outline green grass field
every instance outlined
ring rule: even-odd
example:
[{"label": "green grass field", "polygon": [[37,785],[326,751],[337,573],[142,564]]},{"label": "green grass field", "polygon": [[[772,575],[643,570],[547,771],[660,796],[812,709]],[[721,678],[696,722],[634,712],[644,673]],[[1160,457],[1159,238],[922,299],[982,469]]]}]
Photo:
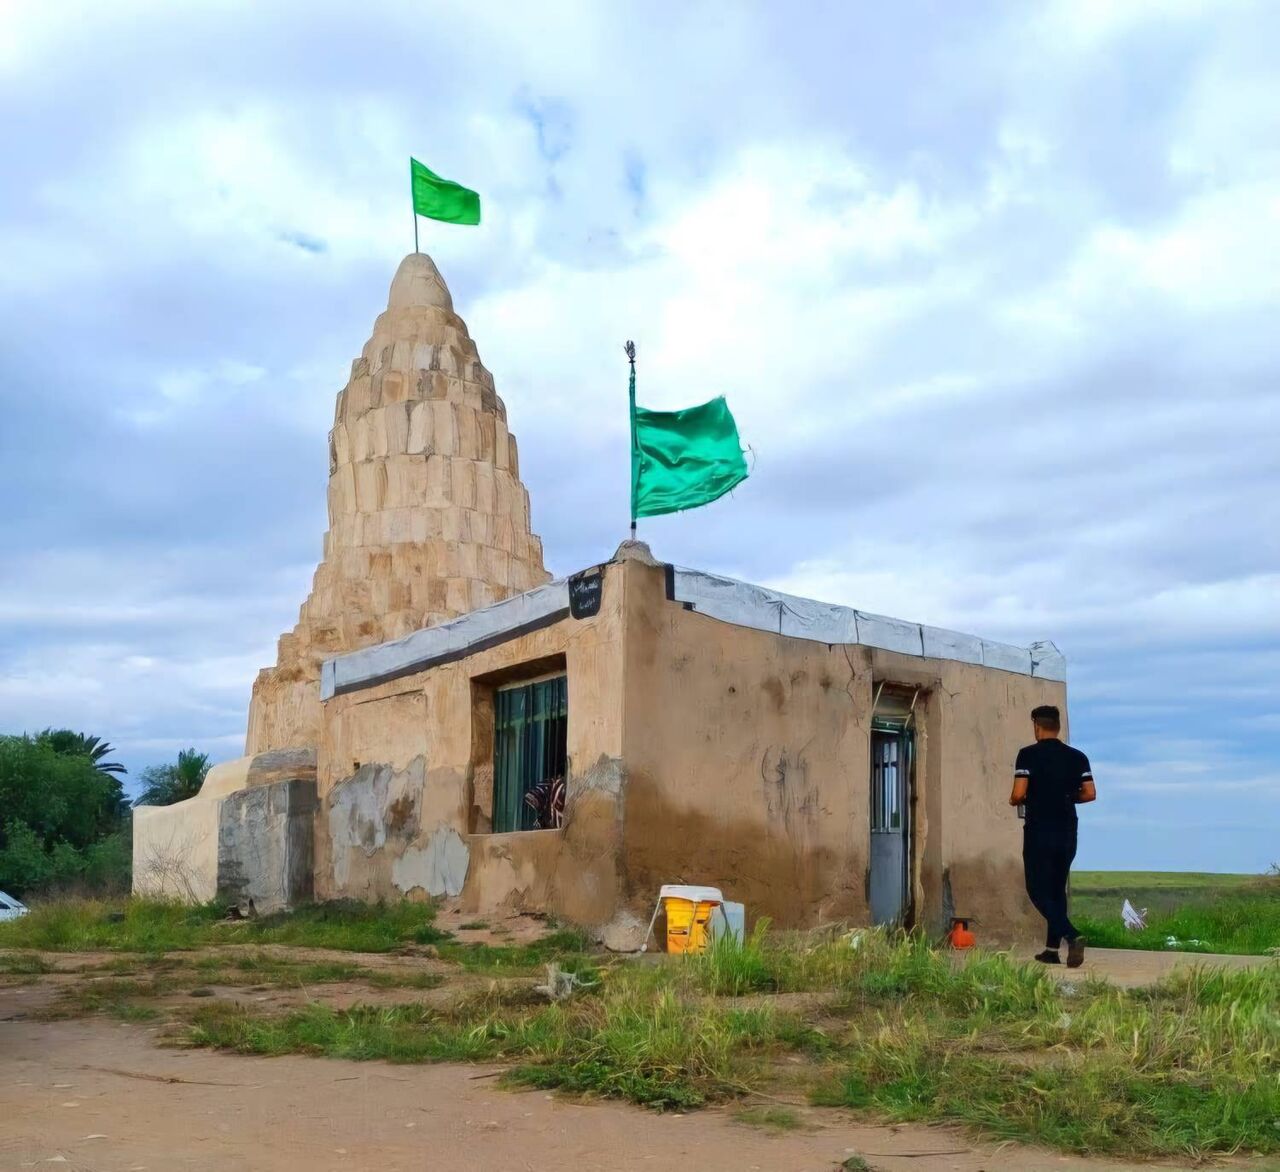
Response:
[{"label": "green grass field", "polygon": [[[1071,916],[1092,944],[1099,946],[1262,955],[1280,949],[1280,875],[1223,874],[1187,872],[1078,871],[1071,875]],[[1121,919],[1121,907],[1126,897],[1136,909],[1147,909],[1147,928],[1139,932],[1128,932]]]},{"label": "green grass field", "polygon": [[[1279,1032],[1280,965],[1238,972],[1185,971],[1154,988],[1132,991],[1087,983],[1059,983],[1035,965],[1019,965],[1004,954],[979,954],[960,964],[922,939],[868,932],[857,949],[843,938],[816,943],[757,930],[744,945],[718,944],[710,953],[648,965],[606,961],[583,994],[550,1006],[520,990],[493,989],[443,1009],[420,1004],[339,1009],[314,1004],[286,1013],[263,1013],[250,1004],[214,1003],[195,1010],[182,1043],[254,1054],[304,1054],[397,1062],[478,1061],[503,1063],[507,1083],[682,1110],[759,1095],[768,1106],[749,1105],[741,1121],[781,1131],[799,1124],[795,1111],[771,1109],[779,1092],[890,1121],[926,1120],[965,1123],[991,1138],[1045,1143],[1064,1150],[1158,1156],[1280,1150]],[[780,992],[824,995],[807,1010],[775,1005]]]},{"label": "green grass field", "polygon": [[[1088,980],[1062,980],[1005,953],[975,952],[961,958],[923,938],[875,929],[851,935],[771,933],[762,922],[744,944],[723,942],[705,954],[635,963],[594,950],[581,934],[561,929],[522,946],[463,944],[438,927],[430,904],[328,904],[249,922],[221,920],[217,910],[127,900],[113,904],[68,900],[38,906],[26,919],[0,925],[0,985],[53,985],[45,1018],[96,1015],[150,1024],[170,1043],[265,1055],[296,1054],[405,1062],[465,1061],[502,1063],[506,1083],[677,1109],[735,1102],[741,1123],[781,1132],[805,1123],[796,1106],[839,1107],[882,1121],[928,1120],[961,1123],[988,1137],[1042,1143],[1063,1150],[1154,1157],[1280,1149],[1280,962],[1245,970],[1183,969],[1156,986],[1127,990]],[[1280,878],[1237,882],[1148,876],[1146,889],[1190,892],[1168,916],[1213,915],[1222,929],[1224,906],[1248,909],[1237,939],[1274,921]],[[579,977],[578,990],[554,1000],[537,982],[550,980],[550,965]],[[332,983],[365,985],[355,1004],[325,994]],[[303,994],[288,1006],[242,995],[291,989]],[[1105,901],[1117,881],[1110,876],[1083,884]],[[81,954],[78,967],[56,966],[52,953]],[[319,947],[343,952],[322,958],[309,950]]]}]

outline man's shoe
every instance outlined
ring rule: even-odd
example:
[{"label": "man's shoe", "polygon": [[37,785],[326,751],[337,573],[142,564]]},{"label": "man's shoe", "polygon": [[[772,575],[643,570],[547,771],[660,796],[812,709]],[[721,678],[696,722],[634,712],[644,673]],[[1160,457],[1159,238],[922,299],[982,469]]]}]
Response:
[{"label": "man's shoe", "polygon": [[1059,953],[1055,950],[1047,949],[1034,956],[1034,960],[1044,964],[1049,964],[1056,965],[1061,963]]},{"label": "man's shoe", "polygon": [[1068,951],[1067,967],[1077,968],[1083,965],[1085,957],[1085,942],[1083,937],[1079,937],[1069,942]]}]

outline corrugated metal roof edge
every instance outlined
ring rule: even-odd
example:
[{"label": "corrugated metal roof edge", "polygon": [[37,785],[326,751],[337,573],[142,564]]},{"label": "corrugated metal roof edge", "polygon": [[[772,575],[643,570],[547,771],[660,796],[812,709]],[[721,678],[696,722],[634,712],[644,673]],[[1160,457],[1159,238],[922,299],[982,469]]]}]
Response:
[{"label": "corrugated metal roof edge", "polygon": [[1024,648],[969,635],[791,595],[727,577],[674,566],[668,574],[668,595],[674,600],[704,615],[737,625],[831,645],[865,645],[924,658],[946,659],[1057,681],[1065,681],[1066,659],[1051,641],[1041,641]]},{"label": "corrugated metal roof edge", "polygon": [[[667,569],[667,597],[704,616],[737,625],[830,645],[865,645],[923,658],[944,659],[1058,681],[1065,681],[1065,658],[1052,642],[1042,641],[1025,648],[787,594],[723,576],[669,565]],[[398,639],[325,659],[321,673],[321,699],[372,686],[447,662],[568,617],[568,578],[561,578],[503,601]]]}]

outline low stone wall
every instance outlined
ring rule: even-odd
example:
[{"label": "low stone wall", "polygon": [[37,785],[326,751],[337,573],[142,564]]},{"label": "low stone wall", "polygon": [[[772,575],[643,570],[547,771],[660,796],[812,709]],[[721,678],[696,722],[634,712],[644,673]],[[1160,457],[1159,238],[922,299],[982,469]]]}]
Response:
[{"label": "low stone wall", "polygon": [[220,799],[201,796],[168,806],[136,808],[133,813],[133,893],[139,896],[193,903],[207,902],[215,898],[218,882],[218,852]]},{"label": "low stone wall", "polygon": [[314,781],[293,779],[243,790],[221,800],[218,823],[216,898],[237,904],[251,900],[259,913],[271,913],[311,899],[313,892],[313,855],[316,796]]},{"label": "low stone wall", "polygon": [[252,900],[257,911],[266,913],[293,906],[313,897],[314,825],[316,808],[315,755],[309,748],[273,751],[214,766],[197,797],[168,806],[136,808],[133,819],[133,894],[196,904],[218,899],[238,903]]}]

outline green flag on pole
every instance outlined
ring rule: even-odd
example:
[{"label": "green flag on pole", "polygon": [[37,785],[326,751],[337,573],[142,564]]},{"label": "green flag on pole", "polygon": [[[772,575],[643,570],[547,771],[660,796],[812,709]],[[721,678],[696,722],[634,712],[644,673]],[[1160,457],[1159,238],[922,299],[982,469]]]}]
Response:
[{"label": "green flag on pole", "polygon": [[480,200],[477,193],[455,182],[443,179],[435,174],[411,156],[411,185],[414,214],[449,223],[465,225],[476,225],[480,223]]},{"label": "green flag on pole", "polygon": [[634,345],[628,343],[628,355],[631,361],[630,394],[632,441],[632,479],[631,510],[633,527],[636,518],[682,511],[711,503],[741,483],[748,474],[735,421],[723,396],[694,407],[676,411],[655,411],[635,405]]}]

